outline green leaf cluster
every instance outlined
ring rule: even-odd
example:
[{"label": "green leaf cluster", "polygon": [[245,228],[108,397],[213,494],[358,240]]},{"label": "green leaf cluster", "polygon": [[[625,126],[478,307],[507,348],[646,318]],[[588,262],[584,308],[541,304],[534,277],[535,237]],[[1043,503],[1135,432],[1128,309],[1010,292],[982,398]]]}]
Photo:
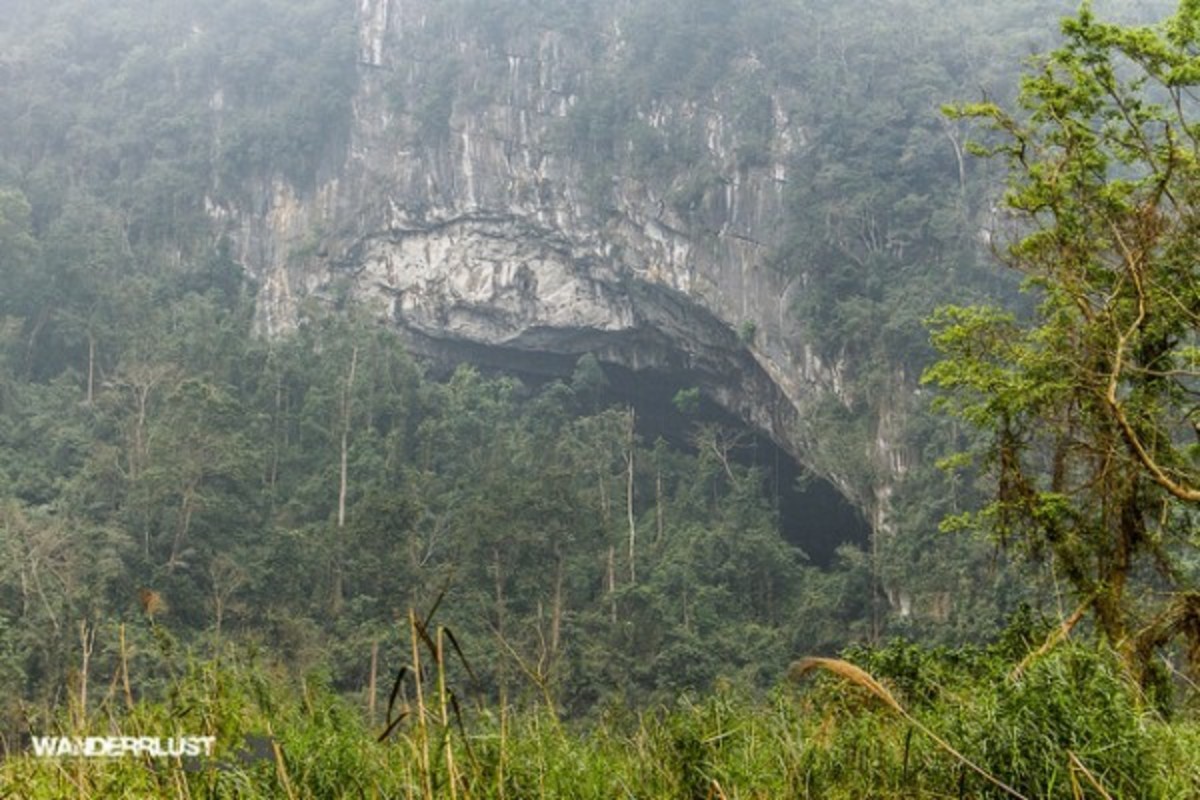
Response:
[{"label": "green leaf cluster", "polygon": [[1036,556],[1047,555],[1111,641],[1142,669],[1151,670],[1152,653],[1178,635],[1193,640],[1188,617],[1195,576],[1183,571],[1200,514],[1200,433],[1197,398],[1200,291],[1196,267],[1197,144],[1188,67],[1194,60],[1196,5],[1182,2],[1174,16],[1159,25],[1127,27],[1099,21],[1087,5],[1063,23],[1064,45],[1038,62],[1022,83],[1019,115],[990,104],[963,106],[951,114],[986,122],[996,143],[985,152],[1004,161],[1011,177],[1005,200],[1012,222],[1005,260],[1020,273],[1039,304],[1027,318],[984,307],[942,309],[929,320],[942,358],[923,378],[949,391],[938,403],[986,434],[977,451],[994,499],[973,517],[976,523]]}]

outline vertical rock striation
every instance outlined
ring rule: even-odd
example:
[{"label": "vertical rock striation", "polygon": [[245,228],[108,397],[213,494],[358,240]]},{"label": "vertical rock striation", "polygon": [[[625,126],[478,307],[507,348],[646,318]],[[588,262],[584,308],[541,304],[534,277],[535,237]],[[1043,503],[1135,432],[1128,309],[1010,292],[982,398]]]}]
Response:
[{"label": "vertical rock striation", "polygon": [[[792,106],[783,88],[762,91],[766,136],[735,124],[740,87],[756,84],[762,67],[752,52],[738,56],[729,75],[698,100],[656,100],[636,107],[607,156],[588,152],[578,129],[607,65],[623,57],[624,40],[615,9],[585,31],[549,26],[499,32],[448,12],[434,0],[358,0],[359,79],[349,140],[319,171],[316,186],[296,187],[279,178],[261,183],[253,201],[237,207],[210,203],[211,216],[228,227],[245,268],[259,281],[258,324],[267,335],[294,326],[300,299],[338,290],[378,311],[418,350],[443,358],[491,359],[499,363],[568,364],[585,351],[634,369],[671,369],[687,373],[717,402],[767,433],[810,467],[833,481],[880,528],[886,528],[888,481],[903,470],[903,458],[890,439],[901,423],[876,400],[879,437],[861,445],[881,467],[879,486],[860,486],[821,457],[803,417],[814,402],[831,396],[849,405],[845,362],[820,359],[789,311],[805,282],[768,266],[782,226],[789,166],[805,147],[804,129],[786,110]],[[686,157],[671,151],[675,141],[699,143]],[[643,164],[647,140],[659,162]]]}]

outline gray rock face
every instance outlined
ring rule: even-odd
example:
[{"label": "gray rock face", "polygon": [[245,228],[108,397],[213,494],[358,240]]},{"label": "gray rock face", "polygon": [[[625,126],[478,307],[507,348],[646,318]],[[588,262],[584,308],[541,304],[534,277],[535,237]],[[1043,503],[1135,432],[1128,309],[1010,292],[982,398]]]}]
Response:
[{"label": "gray rock face", "polygon": [[516,217],[489,217],[472,215],[433,226],[393,231],[364,239],[351,258],[354,291],[361,300],[383,312],[416,350],[438,357],[483,360],[537,372],[565,372],[583,352],[637,370],[656,370],[687,374],[721,404],[781,441],[788,442],[796,424],[795,409],[725,322],[675,289],[633,278],[616,263],[574,251],[571,242]]},{"label": "gray rock face", "polygon": [[[466,30],[445,42],[455,49],[451,74],[421,56],[438,0],[358,0],[360,79],[349,140],[321,171],[318,185],[301,190],[279,180],[260,186],[255,203],[241,208],[210,203],[210,214],[233,234],[243,264],[259,281],[258,324],[270,336],[294,326],[300,299],[337,289],[378,310],[417,350],[439,357],[479,359],[558,369],[586,352],[633,369],[666,368],[688,372],[704,391],[830,479],[883,528],[887,525],[880,487],[858,487],[839,475],[838,464],[822,463],[802,422],[805,408],[824,395],[848,402],[844,363],[819,359],[789,312],[804,277],[786,278],[766,265],[783,212],[787,165],[804,146],[803,129],[786,115],[787,97],[771,96],[773,131],[765,154],[749,166],[737,156],[746,135],[729,121],[735,81],[753,81],[758,66],[751,55],[740,62],[729,86],[715,85],[709,103],[658,104],[638,111],[639,120],[651,130],[684,128],[706,144],[700,159],[708,179],[697,185],[693,176],[639,176],[619,163],[603,170],[565,144],[564,128],[598,70],[595,42],[555,30],[524,30],[499,45]],[[894,474],[894,454],[884,433],[864,446]],[[619,56],[621,31],[606,31],[600,61]]]}]

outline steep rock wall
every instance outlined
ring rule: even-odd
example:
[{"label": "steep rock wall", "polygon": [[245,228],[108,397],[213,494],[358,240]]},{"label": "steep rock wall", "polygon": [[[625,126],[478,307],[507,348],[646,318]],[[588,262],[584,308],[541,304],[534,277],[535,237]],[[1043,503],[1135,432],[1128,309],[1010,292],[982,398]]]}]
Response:
[{"label": "steep rock wall", "polygon": [[[279,178],[261,185],[253,202],[239,206],[210,204],[210,213],[232,233],[242,262],[259,282],[259,326],[270,335],[294,326],[299,302],[306,296],[343,292],[377,310],[418,350],[439,357],[530,364],[568,363],[585,352],[636,369],[681,369],[719,403],[764,431],[810,467],[831,480],[884,531],[890,479],[903,471],[903,456],[891,438],[901,425],[876,400],[879,436],[861,445],[881,468],[876,486],[862,486],[821,455],[805,411],[824,396],[849,404],[844,362],[819,359],[790,311],[805,278],[784,276],[766,264],[782,225],[789,165],[804,149],[804,134],[784,89],[769,89],[770,133],[754,159],[745,158],[748,136],[732,119],[739,86],[754,82],[761,67],[749,52],[703,101],[656,101],[638,108],[633,127],[650,135],[681,130],[703,146],[674,171],[636,168],[637,141],[622,139],[614,151],[630,158],[600,165],[567,134],[607,62],[620,58],[624,39],[615,15],[588,34],[546,28],[511,31],[498,38],[439,14],[435,0],[358,0],[360,79],[348,143],[321,168],[316,187],[295,188]],[[446,58],[428,56],[436,44],[454,49]]]}]

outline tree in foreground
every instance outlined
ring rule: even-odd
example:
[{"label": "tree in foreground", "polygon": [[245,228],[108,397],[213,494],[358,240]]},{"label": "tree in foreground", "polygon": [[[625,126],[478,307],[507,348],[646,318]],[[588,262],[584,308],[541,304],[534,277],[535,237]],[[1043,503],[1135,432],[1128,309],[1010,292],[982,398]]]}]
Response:
[{"label": "tree in foreground", "polygon": [[1077,595],[1081,615],[1091,612],[1101,633],[1121,651],[1144,679],[1164,644],[1183,641],[1193,670],[1200,664],[1200,268],[1200,0],[1183,0],[1173,16],[1156,26],[1125,27],[1099,22],[1086,3],[1077,16],[1063,21],[1064,43],[1023,79],[1018,114],[986,102],[947,109],[949,116],[982,119],[991,131],[978,154],[1007,160],[1011,180],[1004,200],[1009,237],[1002,258],[1023,275],[1040,302],[1027,319],[989,306],[941,308],[932,321],[934,343],[944,357],[923,378],[949,391],[938,402],[986,434],[973,455],[994,484],[993,500],[977,513],[949,520],[947,525],[976,525],[1035,557],[1047,557]]}]

